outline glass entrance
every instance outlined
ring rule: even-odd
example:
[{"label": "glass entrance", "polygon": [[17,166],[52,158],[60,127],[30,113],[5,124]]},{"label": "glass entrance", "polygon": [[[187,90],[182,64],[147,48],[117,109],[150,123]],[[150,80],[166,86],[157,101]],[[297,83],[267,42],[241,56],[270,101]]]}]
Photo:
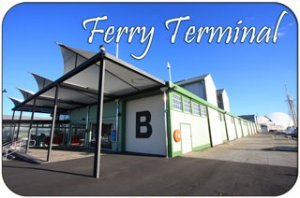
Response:
[{"label": "glass entrance", "polygon": [[[103,123],[102,125],[101,148],[106,149],[112,149],[111,134],[112,129],[112,125],[111,123],[107,124],[108,123]],[[96,124],[92,124],[92,142],[91,140],[92,147],[95,147],[95,138],[96,128]]]}]

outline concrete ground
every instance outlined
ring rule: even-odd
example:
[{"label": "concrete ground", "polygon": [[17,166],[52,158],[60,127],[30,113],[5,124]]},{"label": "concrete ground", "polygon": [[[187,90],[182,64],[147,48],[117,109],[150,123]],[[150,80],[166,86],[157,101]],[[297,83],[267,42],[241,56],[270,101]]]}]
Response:
[{"label": "concrete ground", "polygon": [[297,168],[298,161],[297,158],[298,156],[297,151],[298,149],[296,140],[288,138],[281,134],[261,134],[252,136],[233,141],[226,144],[221,145],[217,146],[212,149],[208,149],[204,151],[200,152],[192,152],[188,153],[183,157],[188,157],[206,159],[227,161],[243,163],[257,164],[275,166],[279,166],[292,167]]},{"label": "concrete ground", "polygon": [[[79,159],[93,156],[93,153],[84,152],[76,151],[55,150],[52,150],[51,155],[51,162],[56,162],[70,160],[75,159]],[[36,149],[30,148],[28,151],[28,155],[32,156],[38,159],[42,160],[46,162],[47,158],[47,153],[48,151],[44,149]]]},{"label": "concrete ground", "polygon": [[296,141],[288,139],[282,136],[274,136],[270,134],[261,134],[240,139],[203,151],[189,153],[182,157],[168,159],[159,157],[139,156],[120,154],[107,154],[101,156],[101,179],[91,178],[93,158],[89,157],[79,159],[36,165],[18,161],[3,161],[3,178],[7,186],[14,192],[21,195],[273,195],[280,195],[290,190],[296,181],[298,172],[297,163],[298,149]]}]

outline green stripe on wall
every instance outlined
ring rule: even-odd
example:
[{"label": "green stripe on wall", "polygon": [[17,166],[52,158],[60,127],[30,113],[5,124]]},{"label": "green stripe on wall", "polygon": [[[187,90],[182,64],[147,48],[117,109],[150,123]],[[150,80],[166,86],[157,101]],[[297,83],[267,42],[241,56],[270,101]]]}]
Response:
[{"label": "green stripe on wall", "polygon": [[210,148],[212,146],[210,144],[207,144],[203,145],[195,147],[192,148],[192,151],[196,151],[203,150]]}]

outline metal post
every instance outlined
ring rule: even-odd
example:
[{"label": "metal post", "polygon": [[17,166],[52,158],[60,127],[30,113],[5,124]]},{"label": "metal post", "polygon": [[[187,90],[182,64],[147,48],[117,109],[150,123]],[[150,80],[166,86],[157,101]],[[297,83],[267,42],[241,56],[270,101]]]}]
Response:
[{"label": "metal post", "polygon": [[116,110],[115,108],[116,112],[116,116],[115,119],[116,119],[115,123],[116,139],[117,146],[117,150],[121,150],[118,148],[120,148],[119,139],[120,135],[119,137],[119,103],[120,99],[117,99],[115,100],[116,104]]},{"label": "metal post", "polygon": [[[36,126],[35,135],[37,139],[37,137],[39,125],[37,122]],[[37,141],[36,140],[36,142],[37,142]],[[39,145],[38,144],[38,146],[39,146]]]},{"label": "metal post", "polygon": [[99,76],[98,91],[97,113],[97,117],[96,131],[95,135],[96,145],[94,159],[94,166],[93,175],[95,178],[99,178],[100,176],[100,163],[101,143],[102,123],[103,103],[104,81],[105,75],[105,66],[104,51],[102,51],[103,53],[103,55],[100,60]]},{"label": "metal post", "polygon": [[18,140],[19,135],[20,127],[22,116],[23,111],[21,111],[19,116],[18,127],[16,139],[17,142]]},{"label": "metal post", "polygon": [[15,127],[14,119],[15,115],[15,110],[13,110],[12,121],[13,126],[12,133],[12,143],[14,141]]},{"label": "metal post", "polygon": [[59,91],[59,87],[60,86],[56,85],[55,92],[54,106],[53,110],[51,130],[50,135],[50,139],[48,147],[47,159],[48,163],[50,160],[52,148],[53,142],[53,138],[55,129],[55,125],[57,109],[57,104]]},{"label": "metal post", "polygon": [[28,133],[28,139],[26,148],[25,153],[29,152],[28,151],[31,138],[31,132],[33,121],[35,109],[36,101],[36,99],[33,100],[33,105],[31,117],[29,128]]},{"label": "metal post", "polygon": [[87,149],[91,148],[90,147],[90,138],[91,140],[90,136],[89,121],[90,123],[89,119],[89,116],[90,106],[87,106],[86,116],[85,120],[86,118],[86,125],[85,130],[86,128],[85,133],[85,138],[84,147]]},{"label": "metal post", "polygon": [[119,58],[119,42],[117,42],[116,45],[116,58]]},{"label": "metal post", "polygon": [[167,99],[168,101],[167,94],[167,88],[162,88],[163,93],[164,107],[164,123],[165,127],[164,125],[165,135],[165,143],[166,147],[165,145],[166,151],[166,158],[170,157],[168,155],[169,152],[168,149],[168,132],[167,115],[168,111],[167,106]]},{"label": "metal post", "polygon": [[172,82],[172,78],[171,71],[171,66],[169,62],[167,62],[167,67],[169,78],[169,82],[173,83]]}]

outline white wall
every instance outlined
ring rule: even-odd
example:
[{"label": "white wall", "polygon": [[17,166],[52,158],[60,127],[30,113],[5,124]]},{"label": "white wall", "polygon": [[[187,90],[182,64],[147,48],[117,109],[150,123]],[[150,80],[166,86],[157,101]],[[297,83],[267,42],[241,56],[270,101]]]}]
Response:
[{"label": "white wall", "polygon": [[256,134],[256,127],[255,123],[252,123],[253,129],[254,134]]},{"label": "white wall", "polygon": [[242,123],[242,127],[244,136],[248,136],[249,135],[249,131],[248,131],[246,123],[242,120],[241,123]]},{"label": "white wall", "polygon": [[212,142],[213,146],[218,145],[223,143],[223,139],[222,132],[220,129],[221,128],[219,118],[218,111],[214,110],[215,109],[208,108],[209,119],[210,123],[211,134],[212,138]]},{"label": "white wall", "polygon": [[250,122],[249,121],[250,134],[253,135],[254,134],[253,129],[252,123]]},{"label": "white wall", "polygon": [[173,131],[177,129],[180,129],[180,125],[181,123],[185,124],[189,124],[191,127],[192,144],[192,148],[196,149],[201,146],[205,145],[210,144],[209,131],[207,117],[194,116],[194,115],[181,112],[172,109],[171,114],[171,123],[172,143],[172,147],[173,153],[178,152],[182,150],[182,142],[175,142],[173,136]]},{"label": "white wall", "polygon": [[223,113],[219,113],[222,118],[223,119],[219,121],[219,125],[221,134],[222,134],[223,142],[224,142],[228,141],[227,134],[227,130],[226,128],[224,115]]},{"label": "white wall", "polygon": [[217,96],[216,87],[214,82],[210,74],[205,77],[205,84],[206,96],[206,100],[215,106],[218,107]]},{"label": "white wall", "polygon": [[241,127],[240,120],[237,118],[235,118],[236,129],[237,129],[238,138],[240,138],[244,135],[243,134]]},{"label": "white wall", "polygon": [[231,118],[233,118],[229,115],[225,115],[227,128],[229,140],[232,140],[237,138],[236,135],[236,133],[234,123]]},{"label": "white wall", "polygon": [[226,90],[223,90],[222,95],[224,109],[225,111],[230,112],[230,103],[228,95]]},{"label": "white wall", "polygon": [[[163,94],[149,97],[144,97],[140,99],[132,100],[127,102],[126,107],[126,124],[125,137],[126,151],[132,152],[152,154],[165,155],[167,151],[166,148],[165,121],[164,123],[164,107]],[[152,133],[150,137],[146,138],[136,138],[136,113],[142,111],[149,111],[151,114],[151,119],[150,124],[152,128]]]}]

